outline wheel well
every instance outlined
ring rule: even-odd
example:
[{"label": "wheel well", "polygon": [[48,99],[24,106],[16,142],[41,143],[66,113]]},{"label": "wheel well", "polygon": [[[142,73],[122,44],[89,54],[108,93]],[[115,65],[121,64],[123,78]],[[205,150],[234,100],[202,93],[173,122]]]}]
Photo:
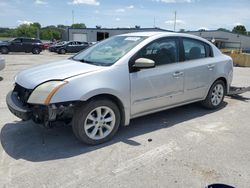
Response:
[{"label": "wheel well", "polygon": [[33,47],[31,51],[32,53],[35,49],[39,49],[37,50],[41,51],[41,48],[37,47]]},{"label": "wheel well", "polygon": [[215,82],[219,80],[223,81],[225,85],[226,89],[226,93],[227,91],[227,80],[223,77],[219,77],[221,78],[218,78]]},{"label": "wheel well", "polygon": [[115,103],[118,107],[120,112],[121,118],[121,125],[125,125],[125,110],[123,105],[120,99],[113,95],[109,94],[102,94],[94,96],[87,100],[89,101],[95,99],[108,99]]},{"label": "wheel well", "polygon": [[9,50],[8,46],[1,46],[0,49],[3,48],[7,48]]}]

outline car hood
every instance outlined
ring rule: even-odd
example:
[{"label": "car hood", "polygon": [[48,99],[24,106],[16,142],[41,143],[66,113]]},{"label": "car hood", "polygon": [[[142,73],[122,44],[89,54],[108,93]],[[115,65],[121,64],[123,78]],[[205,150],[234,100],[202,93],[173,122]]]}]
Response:
[{"label": "car hood", "polygon": [[104,67],[97,66],[84,63],[68,59],[69,60],[65,60],[47,64],[34,67],[23,71],[17,74],[16,79],[16,83],[28,89],[33,89],[38,85],[44,82],[51,80],[63,80],[77,75],[84,74],[103,69]]},{"label": "car hood", "polygon": [[10,43],[7,41],[2,41],[1,40],[0,45],[8,45]]}]

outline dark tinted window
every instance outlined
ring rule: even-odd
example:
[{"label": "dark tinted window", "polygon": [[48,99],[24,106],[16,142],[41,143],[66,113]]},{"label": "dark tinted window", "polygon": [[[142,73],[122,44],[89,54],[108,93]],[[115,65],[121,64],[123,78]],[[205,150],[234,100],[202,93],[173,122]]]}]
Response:
[{"label": "dark tinted window", "polygon": [[155,40],[157,41],[153,42],[142,49],[137,55],[136,59],[141,58],[147,58],[155,61],[156,67],[157,65],[161,65],[178,62],[179,60],[179,50],[177,40],[173,38],[164,38],[166,39]]},{"label": "dark tinted window", "polygon": [[25,38],[23,38],[23,42],[28,43],[41,43],[41,41],[37,39]]},{"label": "dark tinted window", "polygon": [[28,43],[32,43],[34,41],[31,39],[24,38],[23,41],[23,42]]},{"label": "dark tinted window", "polygon": [[210,57],[212,56],[211,52],[210,47],[209,45],[201,41],[199,41],[197,40],[184,38],[183,41],[184,50],[185,54],[185,60],[190,60],[203,58]]},{"label": "dark tinted window", "polygon": [[38,39],[34,39],[33,42],[36,43],[42,43],[41,40]]},{"label": "dark tinted window", "polygon": [[21,43],[23,41],[19,38],[17,38],[12,41],[16,43]]}]

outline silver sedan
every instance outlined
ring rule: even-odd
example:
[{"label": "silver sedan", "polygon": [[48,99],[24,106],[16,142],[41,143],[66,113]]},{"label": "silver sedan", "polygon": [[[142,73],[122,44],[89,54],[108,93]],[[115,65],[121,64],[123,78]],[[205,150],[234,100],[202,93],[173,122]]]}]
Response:
[{"label": "silver sedan", "polygon": [[163,110],[199,101],[208,109],[217,109],[222,105],[224,97],[229,90],[233,74],[233,64],[231,58],[222,54],[215,46],[205,39],[186,34],[162,32],[143,32],[126,34],[110,38],[95,45],[69,59],[45,65],[38,66],[21,72],[16,76],[14,89],[7,96],[7,103],[11,112],[23,120],[31,119],[37,123],[43,123],[46,127],[55,121],[72,122],[73,131],[78,139],[88,144],[100,144],[112,138],[117,131],[120,125],[129,125],[131,119]]}]

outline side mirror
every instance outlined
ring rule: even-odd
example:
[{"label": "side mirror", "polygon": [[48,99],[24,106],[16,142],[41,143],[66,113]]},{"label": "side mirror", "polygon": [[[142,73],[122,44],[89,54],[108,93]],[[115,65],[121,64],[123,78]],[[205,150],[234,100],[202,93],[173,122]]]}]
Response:
[{"label": "side mirror", "polygon": [[155,67],[155,62],[153,60],[145,58],[140,58],[136,60],[134,65],[132,66],[135,68],[142,69],[151,68]]}]

